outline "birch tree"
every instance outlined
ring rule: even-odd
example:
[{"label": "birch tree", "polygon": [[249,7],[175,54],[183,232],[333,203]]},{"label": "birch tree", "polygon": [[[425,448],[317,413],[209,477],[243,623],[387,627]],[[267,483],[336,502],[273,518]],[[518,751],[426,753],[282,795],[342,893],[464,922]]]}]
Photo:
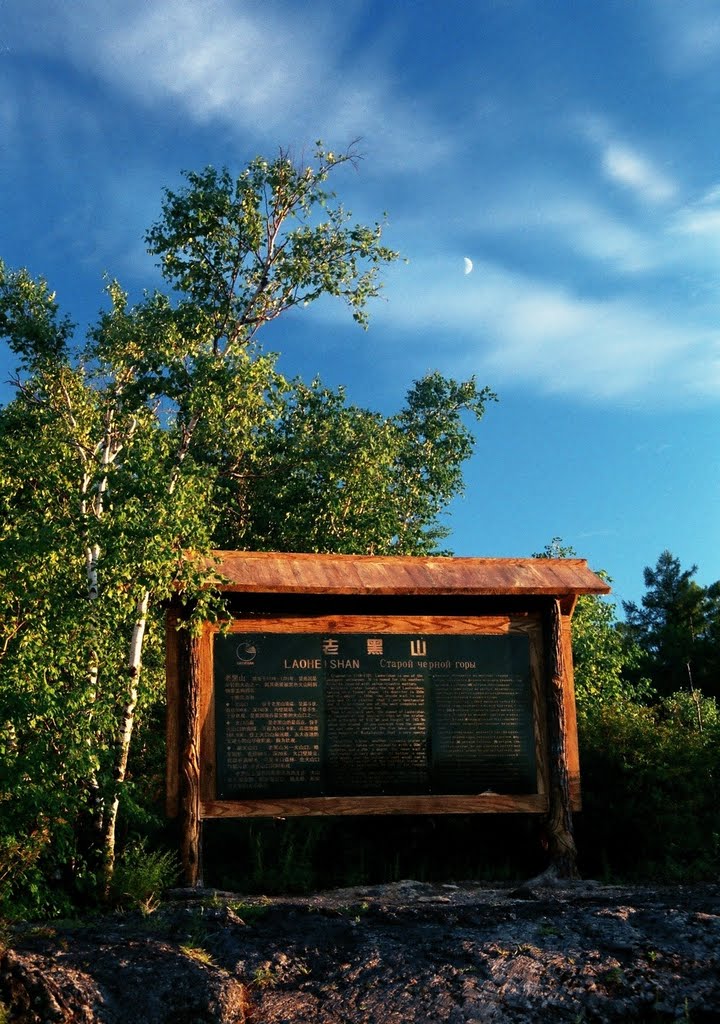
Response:
[{"label": "birch tree", "polygon": [[[55,561],[75,619],[61,623],[67,648],[62,658],[56,643],[37,671],[63,676],[50,687],[55,693],[72,692],[85,719],[94,721],[104,740],[96,745],[89,730],[85,779],[92,791],[106,877],[112,873],[118,810],[142,683],[142,661],[150,609],[175,589],[198,589],[203,576],[182,557],[185,550],[208,551],[212,534],[214,470],[206,448],[203,459],[195,460],[196,438],[211,446],[213,425],[222,419],[224,443],[232,443],[236,453],[250,451],[252,434],[270,414],[284,387],[271,359],[261,354],[254,343],[262,327],[295,306],[306,307],[324,294],[344,299],[358,323],[366,323],[366,303],[378,293],[377,271],[397,255],[381,243],[382,225],[356,225],[325,185],[330,174],[354,155],[336,155],[318,146],[311,163],[297,166],[284,152],[272,161],[257,158],[238,176],[211,168],[187,174],[184,189],[166,192],[161,216],[145,239],[174,295],[148,294],[134,307],[115,281],[108,285],[110,308],[81,345],[45,282],[0,267],[0,333],[20,359],[16,403],[5,419],[6,452],[23,456],[14,466],[5,458],[3,498],[10,522],[3,535],[4,584],[17,607],[3,628],[4,661],[16,680],[39,650],[38,603],[26,600],[29,579],[41,590]],[[44,518],[49,550],[29,568],[28,529],[37,541]],[[34,453],[22,448],[30,430]]]},{"label": "birch tree", "polygon": [[328,177],[353,158],[318,149],[310,165],[294,165],[283,152],[273,161],[255,160],[239,176],[211,168],[187,174],[184,188],[166,192],[160,218],[147,234],[148,249],[158,260],[169,290],[148,293],[134,304],[116,281],[107,283],[107,310],[83,340],[60,310],[47,283],[0,265],[0,333],[17,357],[16,397],[0,414],[0,748],[4,771],[0,792],[0,857],[30,878],[50,857],[56,871],[108,880],[113,870],[119,811],[130,802],[128,776],[137,726],[162,699],[162,603],[173,594],[184,596],[199,619],[216,611],[205,556],[217,546],[406,553],[434,551],[446,531],[439,518],[462,488],[462,465],[474,446],[469,423],[494,396],[471,380],[459,383],[432,373],[412,387],[402,411],[391,418],[347,404],[344,392],[285,379],[257,341],[262,327],[296,306],[300,311],[325,295],[344,301],[361,327],[380,288],[379,273],[397,254],[382,244],[382,224],[356,225],[326,186]]}]

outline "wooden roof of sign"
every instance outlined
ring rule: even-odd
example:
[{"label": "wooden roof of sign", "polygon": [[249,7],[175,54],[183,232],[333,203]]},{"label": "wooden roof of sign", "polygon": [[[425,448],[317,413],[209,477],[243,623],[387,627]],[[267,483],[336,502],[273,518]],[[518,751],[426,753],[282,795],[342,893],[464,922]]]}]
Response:
[{"label": "wooden roof of sign", "polygon": [[574,598],[580,595],[610,593],[610,587],[588,567],[585,559],[384,556],[226,551],[216,551],[217,573],[222,579],[218,589],[231,593],[273,593],[363,595],[455,595],[552,596],[560,598]]}]

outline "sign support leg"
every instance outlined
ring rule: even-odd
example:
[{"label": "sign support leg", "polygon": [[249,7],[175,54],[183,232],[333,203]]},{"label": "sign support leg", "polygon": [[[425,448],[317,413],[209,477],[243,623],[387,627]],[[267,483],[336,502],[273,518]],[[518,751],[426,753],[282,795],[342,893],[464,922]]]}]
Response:
[{"label": "sign support leg", "polygon": [[183,692],[180,744],[181,855],[185,886],[196,887],[200,880],[200,847],[201,843],[200,796],[199,676],[200,664],[200,639],[185,629],[182,633],[181,654],[181,688]]},{"label": "sign support leg", "polygon": [[570,791],[567,761],[567,727],[565,710],[562,617],[559,600],[555,599],[551,602],[549,614],[548,689],[547,699],[550,775],[549,810],[547,821],[551,862],[549,872],[556,877],[569,879],[578,878],[576,845],[574,840]]}]

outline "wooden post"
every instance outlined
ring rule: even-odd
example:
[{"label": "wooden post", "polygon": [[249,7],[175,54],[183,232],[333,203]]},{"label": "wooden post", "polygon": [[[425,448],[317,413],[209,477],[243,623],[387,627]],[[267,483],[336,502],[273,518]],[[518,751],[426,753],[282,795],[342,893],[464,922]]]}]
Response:
[{"label": "wooden post", "polygon": [[186,886],[197,886],[200,881],[200,732],[199,711],[200,689],[200,637],[193,635],[187,629],[181,632],[180,657],[180,682],[181,704],[179,786],[180,793],[181,833],[181,853],[184,879]]},{"label": "wooden post", "polygon": [[180,741],[181,707],[179,651],[178,618],[176,609],[171,607],[166,614],[166,747],[167,751],[166,768],[166,814],[168,818],[177,818],[180,811],[179,778],[180,764]]},{"label": "wooden post", "polygon": [[559,600],[553,599],[549,608],[548,681],[547,707],[550,773],[549,809],[547,822],[551,863],[550,870],[557,878],[578,878],[576,846],[574,841],[568,768],[567,727],[565,708],[562,616]]}]

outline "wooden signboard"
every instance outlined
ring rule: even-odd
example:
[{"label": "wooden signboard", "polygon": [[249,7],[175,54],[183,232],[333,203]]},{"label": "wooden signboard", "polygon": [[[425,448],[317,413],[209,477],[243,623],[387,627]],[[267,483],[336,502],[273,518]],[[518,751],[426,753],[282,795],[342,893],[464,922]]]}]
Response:
[{"label": "wooden signboard", "polygon": [[580,560],[387,558],[219,552],[219,567],[232,618],[221,627],[208,625],[198,639],[176,629],[183,610],[171,607],[168,614],[168,812],[182,815],[184,872],[190,885],[198,879],[199,825],[203,818],[258,816],[518,812],[547,814],[558,858],[574,859],[570,811],[580,809],[580,787],[569,625],[578,593],[607,593],[608,587]]}]

